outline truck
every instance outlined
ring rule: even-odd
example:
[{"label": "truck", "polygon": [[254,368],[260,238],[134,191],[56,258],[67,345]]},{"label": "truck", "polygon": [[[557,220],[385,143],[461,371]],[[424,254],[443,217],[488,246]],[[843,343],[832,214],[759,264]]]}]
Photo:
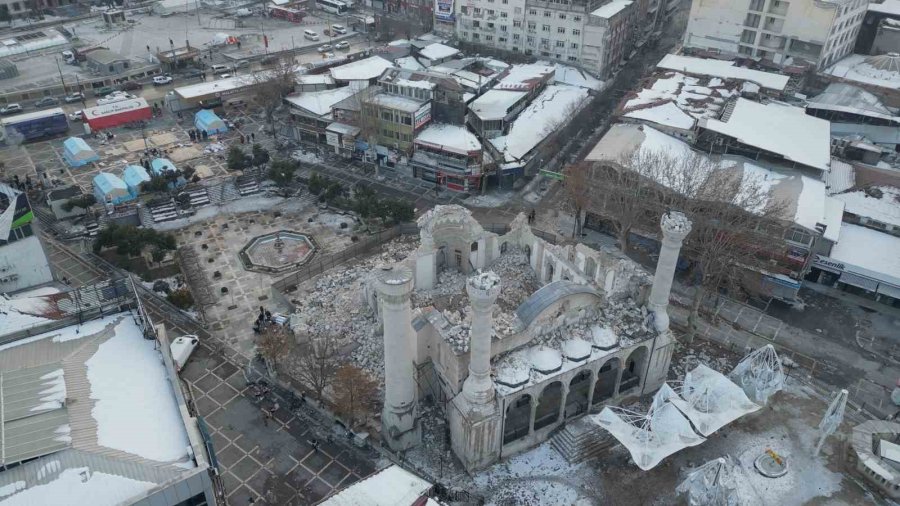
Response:
[{"label": "truck", "polygon": [[69,127],[66,115],[62,108],[57,107],[49,109],[17,115],[0,120],[0,124],[8,144],[14,140],[30,141],[45,138],[54,137],[66,133]]}]

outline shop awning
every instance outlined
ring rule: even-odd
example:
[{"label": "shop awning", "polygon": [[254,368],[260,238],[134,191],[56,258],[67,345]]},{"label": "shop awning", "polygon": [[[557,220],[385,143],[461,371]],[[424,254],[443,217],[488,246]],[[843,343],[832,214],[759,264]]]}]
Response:
[{"label": "shop awning", "polygon": [[858,287],[870,291],[875,291],[879,282],[871,278],[865,277],[845,271],[840,275],[839,282],[849,285]]}]

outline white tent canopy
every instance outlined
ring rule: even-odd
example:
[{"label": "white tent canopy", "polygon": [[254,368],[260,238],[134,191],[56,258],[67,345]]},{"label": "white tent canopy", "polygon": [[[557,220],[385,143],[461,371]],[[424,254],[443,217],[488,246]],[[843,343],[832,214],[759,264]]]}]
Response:
[{"label": "white tent canopy", "polygon": [[700,444],[706,440],[694,432],[689,420],[669,401],[680,398],[667,384],[663,384],[655,396],[653,403],[648,413],[643,414],[616,407],[605,407],[600,414],[591,416],[592,421],[608,431],[628,449],[637,466],[643,470],[648,470],[656,466],[666,457],[684,448]]},{"label": "white tent canopy", "polygon": [[674,405],[689,419],[700,434],[707,437],[729,423],[745,415],[759,410],[760,406],[750,401],[743,390],[722,374],[700,363],[696,368],[686,374],[681,391],[681,397],[672,397],[669,401]]},{"label": "white tent canopy", "polygon": [[754,402],[761,405],[765,405],[771,395],[782,389],[785,379],[785,375],[779,358],[773,346],[769,344],[752,352],[740,362],[729,375],[730,379],[743,389],[747,396]]}]

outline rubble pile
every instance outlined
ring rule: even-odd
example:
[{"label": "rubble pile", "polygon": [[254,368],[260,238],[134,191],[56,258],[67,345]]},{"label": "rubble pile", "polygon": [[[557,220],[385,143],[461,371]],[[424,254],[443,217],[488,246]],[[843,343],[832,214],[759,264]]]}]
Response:
[{"label": "rubble pile", "polygon": [[465,294],[465,288],[466,276],[462,273],[454,269],[445,269],[438,274],[437,282],[435,287],[429,290],[415,290],[412,295],[412,305],[416,308],[437,305],[435,300],[450,299],[446,296],[457,295],[461,295],[467,302],[467,297]]},{"label": "rubble pile", "polygon": [[513,312],[532,294],[540,287],[535,274],[529,263],[527,255],[523,249],[517,246],[509,249],[492,263],[488,268],[498,275],[501,279],[502,289],[496,303],[505,311]]},{"label": "rubble pile", "polygon": [[415,247],[415,242],[401,238],[389,242],[383,245],[380,253],[363,258],[354,264],[333,269],[299,287],[299,295],[292,301],[296,309],[291,318],[291,326],[296,334],[313,336],[322,335],[337,335],[340,349],[349,351],[352,362],[369,373],[383,383],[384,372],[383,359],[383,345],[374,315],[363,302],[364,285],[371,272],[380,265],[396,263],[406,258]]}]

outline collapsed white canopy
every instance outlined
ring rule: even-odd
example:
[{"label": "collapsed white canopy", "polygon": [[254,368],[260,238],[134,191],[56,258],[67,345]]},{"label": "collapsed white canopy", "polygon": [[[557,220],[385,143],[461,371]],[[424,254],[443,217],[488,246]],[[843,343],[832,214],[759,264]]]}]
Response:
[{"label": "collapsed white canopy", "polygon": [[785,375],[779,358],[773,346],[769,344],[754,351],[738,363],[729,376],[734,382],[743,389],[749,399],[758,404],[765,405],[769,397],[782,389],[785,379]]},{"label": "collapsed white canopy", "polygon": [[704,436],[708,436],[722,427],[745,415],[759,410],[760,406],[750,401],[744,391],[722,374],[700,363],[696,368],[685,375],[680,397],[676,396],[669,399],[694,425],[698,432]]},{"label": "collapsed white canopy", "polygon": [[705,439],[694,432],[689,421],[670,401],[679,396],[665,383],[654,397],[654,401],[648,413],[642,414],[616,407],[606,407],[598,414],[590,417],[591,421],[603,427],[628,449],[635,463],[643,470],[648,470],[656,466],[666,457],[684,448],[701,444]]}]

